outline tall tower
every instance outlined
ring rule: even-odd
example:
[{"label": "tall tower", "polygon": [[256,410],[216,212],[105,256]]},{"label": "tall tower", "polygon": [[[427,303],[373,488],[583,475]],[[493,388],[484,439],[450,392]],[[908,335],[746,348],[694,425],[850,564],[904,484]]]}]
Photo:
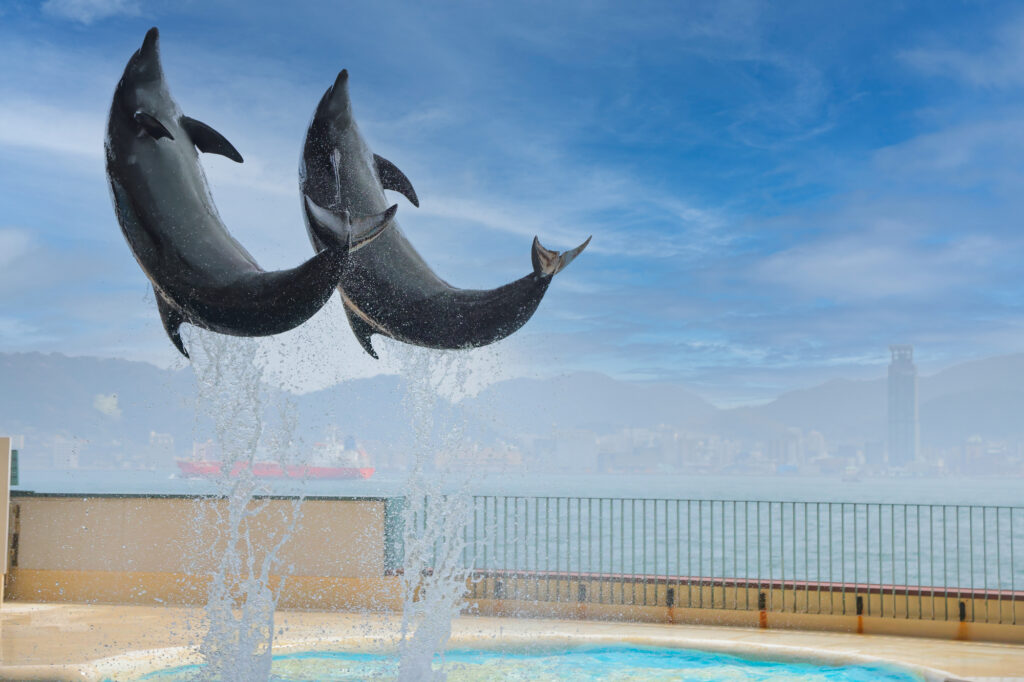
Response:
[{"label": "tall tower", "polygon": [[919,424],[917,386],[917,368],[913,361],[913,345],[891,345],[890,349],[892,356],[888,371],[888,457],[889,465],[894,467],[905,466],[917,460],[919,449]]}]

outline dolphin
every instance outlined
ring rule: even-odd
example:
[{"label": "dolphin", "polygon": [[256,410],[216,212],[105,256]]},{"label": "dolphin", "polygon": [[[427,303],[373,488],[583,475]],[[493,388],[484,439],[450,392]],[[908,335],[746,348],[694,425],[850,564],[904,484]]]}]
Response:
[{"label": "dolphin", "polygon": [[[524,325],[535,312],[554,275],[566,267],[590,243],[590,238],[572,250],[561,253],[544,248],[535,236],[532,249],[533,271],[521,279],[491,290],[457,289],[436,275],[407,239],[395,221],[390,229],[371,245],[351,256],[338,286],[352,330],[367,353],[377,359],[370,337],[377,333],[409,344],[444,349],[484,346],[508,336]],[[306,198],[304,215],[313,247],[323,248],[317,225],[330,224],[332,215],[343,221],[347,215],[373,215],[387,206],[384,190],[399,191],[417,208],[420,202],[410,180],[393,163],[371,152],[354,119],[348,89],[348,71],[342,70],[320,101],[307,132],[299,173],[301,189]]]},{"label": "dolphin", "polygon": [[198,159],[197,151],[221,154],[241,164],[242,157],[231,143],[210,126],[184,115],[169,93],[160,60],[157,28],[152,28],[128,63],[114,93],[105,139],[106,169],[116,215],[130,249],[153,287],[163,327],[177,349],[188,358],[178,328],[185,322],[216,332],[239,336],[265,336],[286,331],[304,322],[330,299],[350,255],[382,234],[397,209],[396,205],[355,221],[333,217],[330,227],[314,222],[309,225],[322,245],[317,254],[295,269],[265,272],[241,244],[232,237],[218,215]]}]

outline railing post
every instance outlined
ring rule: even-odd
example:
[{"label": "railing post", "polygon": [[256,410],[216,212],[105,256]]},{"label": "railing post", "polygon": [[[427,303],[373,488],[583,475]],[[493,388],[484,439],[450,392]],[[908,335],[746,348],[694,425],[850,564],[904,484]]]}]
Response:
[{"label": "railing post", "polygon": [[404,551],[405,511],[406,499],[402,497],[390,497],[385,500],[384,513],[384,533],[385,537],[384,544],[384,563],[385,575],[397,575],[404,564]]}]

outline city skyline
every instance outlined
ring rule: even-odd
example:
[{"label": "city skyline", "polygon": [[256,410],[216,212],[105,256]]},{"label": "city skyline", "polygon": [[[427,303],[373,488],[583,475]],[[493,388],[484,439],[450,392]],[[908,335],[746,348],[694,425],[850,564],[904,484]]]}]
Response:
[{"label": "city skyline", "polygon": [[[475,460],[484,469],[497,472],[506,466],[529,471],[665,472],[855,476],[982,474],[1024,475],[1024,433],[1018,418],[1024,403],[1024,353],[960,365],[922,379],[921,447],[916,454],[893,452],[887,415],[888,378],[864,382],[837,380],[784,394],[764,406],[719,409],[678,385],[621,381],[595,374],[574,374],[555,379],[504,381],[453,402],[436,395],[435,416],[439,424],[455,424],[465,440],[457,451],[442,446],[434,455],[440,468],[463,468]],[[30,387],[23,377],[63,377],[59,386],[45,382],[11,397],[0,409],[0,429],[22,438],[27,468],[168,468],[177,459],[211,452],[211,426],[198,411],[190,370],[166,372],[141,363],[37,354],[0,354],[0,380]],[[375,377],[314,394],[286,395],[268,387],[264,428],[274,435],[280,427],[277,408],[289,403],[296,457],[330,433],[353,435],[373,453],[382,470],[401,471],[409,464],[410,407],[399,399],[408,389],[401,377]],[[917,384],[909,347],[893,347],[895,360],[910,365],[901,378]],[[273,441],[260,457],[282,457]],[[919,423],[911,418],[909,433],[916,435]],[[912,398],[903,412],[914,414]],[[327,407],[346,404],[340,412]]]}]

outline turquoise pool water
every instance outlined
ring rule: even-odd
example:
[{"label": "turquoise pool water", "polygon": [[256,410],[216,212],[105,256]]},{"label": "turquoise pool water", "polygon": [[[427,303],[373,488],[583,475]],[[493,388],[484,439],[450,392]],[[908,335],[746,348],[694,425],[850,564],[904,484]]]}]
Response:
[{"label": "turquoise pool water", "polygon": [[[824,666],[819,664],[791,663],[752,660],[729,655],[691,650],[649,647],[613,646],[518,652],[514,653],[473,649],[458,649],[447,652],[443,661],[438,657],[434,669],[443,669],[451,682],[494,680],[648,680],[748,682],[760,681],[815,682],[921,682],[922,677],[883,665],[854,665]],[[346,681],[395,679],[397,664],[394,658],[376,654],[333,652],[308,652],[274,656],[271,679],[283,681]],[[157,682],[173,682],[196,679],[201,671],[200,666],[183,666],[146,675],[139,679]]]}]

